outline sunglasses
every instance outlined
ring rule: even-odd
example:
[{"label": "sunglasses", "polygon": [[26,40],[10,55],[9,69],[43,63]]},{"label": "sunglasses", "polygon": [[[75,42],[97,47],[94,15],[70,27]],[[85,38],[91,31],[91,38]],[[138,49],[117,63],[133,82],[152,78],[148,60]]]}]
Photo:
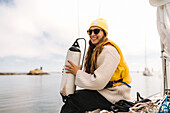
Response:
[{"label": "sunglasses", "polygon": [[87,30],[88,35],[90,35],[92,34],[93,31],[96,36],[100,31],[102,29],[99,29],[89,30],[91,29]]}]

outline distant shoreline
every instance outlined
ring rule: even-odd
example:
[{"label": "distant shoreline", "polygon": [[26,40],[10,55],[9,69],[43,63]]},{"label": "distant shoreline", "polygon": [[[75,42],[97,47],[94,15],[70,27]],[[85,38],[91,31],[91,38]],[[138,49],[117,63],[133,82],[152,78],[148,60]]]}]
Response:
[{"label": "distant shoreline", "polygon": [[0,73],[0,75],[49,75],[49,73],[14,73],[8,72],[10,73]]},{"label": "distant shoreline", "polygon": [[[0,72],[0,75],[30,75],[29,73],[23,72]],[[51,73],[62,73],[60,72],[48,72],[50,73],[46,73],[34,74],[31,75],[48,75]]]},{"label": "distant shoreline", "polygon": [[49,75],[49,73],[42,71],[42,67],[39,69],[37,68],[33,70],[30,70],[29,73],[16,73],[12,72],[14,73],[10,72],[12,73],[8,72],[4,73],[0,72],[0,75]]},{"label": "distant shoreline", "polygon": [[5,73],[0,73],[0,75],[27,75],[29,73],[14,73],[9,72]]}]

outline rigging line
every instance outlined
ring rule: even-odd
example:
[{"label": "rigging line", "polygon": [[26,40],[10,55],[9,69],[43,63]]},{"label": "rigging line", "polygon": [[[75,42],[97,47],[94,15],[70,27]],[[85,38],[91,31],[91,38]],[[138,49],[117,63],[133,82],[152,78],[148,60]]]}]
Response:
[{"label": "rigging line", "polygon": [[150,98],[161,93],[162,92],[158,92],[156,93],[151,95],[145,98]]},{"label": "rigging line", "polygon": [[99,2],[99,7],[98,18],[100,17],[100,13],[101,7],[101,0]]},{"label": "rigging line", "polygon": [[79,18],[79,0],[77,0],[77,15],[78,27],[78,37],[80,37],[80,31]]}]

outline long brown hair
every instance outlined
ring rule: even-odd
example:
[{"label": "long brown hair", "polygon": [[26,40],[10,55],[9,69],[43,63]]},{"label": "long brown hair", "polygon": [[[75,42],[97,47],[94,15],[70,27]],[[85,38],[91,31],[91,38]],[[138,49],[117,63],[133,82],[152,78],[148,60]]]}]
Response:
[{"label": "long brown hair", "polygon": [[102,51],[103,49],[103,43],[107,41],[108,39],[106,36],[106,34],[104,30],[102,30],[104,33],[104,35],[97,45],[92,44],[91,40],[89,40],[89,45],[87,53],[85,58],[85,62],[84,66],[85,68],[85,72],[89,73],[90,74],[94,74],[95,69],[96,71],[97,65],[97,58]]}]

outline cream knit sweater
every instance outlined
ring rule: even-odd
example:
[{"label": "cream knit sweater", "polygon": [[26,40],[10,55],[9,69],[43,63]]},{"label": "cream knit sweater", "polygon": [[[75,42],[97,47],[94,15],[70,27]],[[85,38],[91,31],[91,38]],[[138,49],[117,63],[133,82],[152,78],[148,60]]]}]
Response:
[{"label": "cream knit sweater", "polygon": [[120,56],[118,52],[115,47],[110,45],[105,45],[107,46],[104,46],[103,50],[99,56],[98,55],[97,64],[97,68],[94,72],[94,74],[89,74],[81,70],[77,71],[76,77],[75,84],[81,88],[93,90],[96,90],[102,95],[109,101],[114,104],[116,102],[122,99],[127,100],[131,99],[130,98],[130,93],[131,89],[125,85],[120,85],[115,87],[104,89],[104,88],[107,84],[111,78],[115,71],[120,61]]}]

